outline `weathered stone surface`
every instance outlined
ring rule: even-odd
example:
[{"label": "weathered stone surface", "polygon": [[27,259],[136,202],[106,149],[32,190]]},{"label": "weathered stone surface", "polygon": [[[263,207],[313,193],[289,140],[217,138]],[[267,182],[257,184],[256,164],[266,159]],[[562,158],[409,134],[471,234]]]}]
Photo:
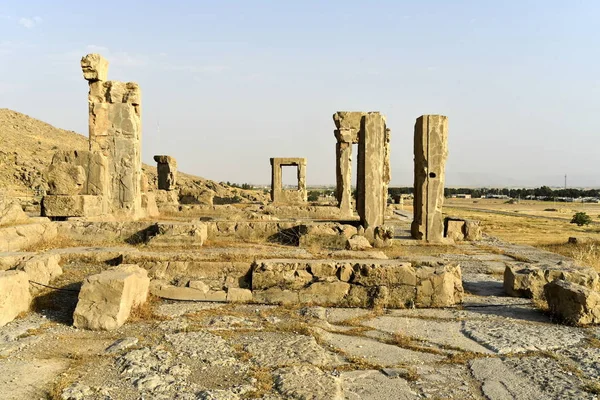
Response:
[{"label": "weathered stone surface", "polygon": [[313,366],[291,366],[293,367],[280,368],[274,372],[274,382],[276,390],[288,399],[306,400],[311,399],[345,400],[341,387],[341,382],[339,378],[324,372],[318,368]]},{"label": "weathered stone surface", "polygon": [[412,235],[415,239],[435,242],[439,242],[443,240],[444,225],[442,210],[444,198],[445,166],[448,153],[447,147],[448,121],[447,117],[440,115],[425,115],[418,118],[415,123],[414,148],[414,204],[413,208],[414,218],[411,228]]},{"label": "weathered stone surface", "polygon": [[154,192],[156,196],[156,202],[159,208],[170,206],[179,206],[179,192],[175,191],[158,190]]},{"label": "weathered stone surface", "polygon": [[21,206],[18,202],[14,200],[10,200],[0,196],[0,226],[7,225],[23,223],[27,222],[29,219],[28,215],[24,212]]},{"label": "weathered stone surface", "polygon": [[363,236],[358,235],[354,235],[346,241],[346,249],[348,250],[352,250],[357,251],[371,249],[372,247],[367,238]]},{"label": "weathered stone surface", "polygon": [[350,284],[343,282],[316,282],[306,288],[299,291],[299,301],[302,303],[311,303],[323,305],[333,304],[333,305],[342,303],[350,288]]},{"label": "weathered stone surface", "polygon": [[200,222],[158,222],[153,228],[146,241],[148,245],[159,246],[179,245],[202,246],[208,237],[208,227],[206,223]]},{"label": "weathered stone surface", "polygon": [[11,252],[18,251],[25,248],[29,248],[36,245],[41,242],[54,239],[57,235],[57,227],[54,223],[47,222],[43,223],[32,223],[1,228],[0,229],[0,251],[5,252]]},{"label": "weathered stone surface", "polygon": [[463,334],[496,353],[500,354],[521,353],[532,351],[546,351],[558,349],[563,349],[578,345],[585,337],[582,331],[568,327],[545,323],[544,324],[518,323],[508,320],[466,320],[462,327]]},{"label": "weathered stone surface", "polygon": [[352,159],[352,144],[358,143],[357,199],[356,208],[361,219],[361,224],[366,230],[367,236],[372,240],[375,227],[383,224],[387,195],[387,187],[391,177],[389,160],[390,152],[390,130],[386,128],[385,117],[378,112],[351,112],[341,111],[334,113],[333,118],[337,129],[333,132],[337,140],[336,149],[336,172],[337,198],[342,216],[347,217],[352,216],[352,176],[351,171]]},{"label": "weathered stone surface", "polygon": [[[54,175],[56,190],[49,190],[48,194],[58,194],[71,195],[75,194],[90,195],[109,195],[108,188],[109,179],[108,172],[108,160],[101,152],[95,151],[87,151],[76,150],[72,151],[57,151],[54,155],[48,171],[49,187],[53,186],[50,182],[50,178]],[[74,178],[69,175],[70,169],[80,167],[84,172],[83,182],[78,191],[59,190],[58,186],[68,183],[71,188],[74,184],[68,182]],[[67,181],[60,177],[66,175]],[[62,184],[60,179],[63,179]]]},{"label": "weathered stone surface", "polygon": [[[42,253],[17,264],[15,269],[26,272],[29,280],[46,285],[63,273],[60,263],[61,258],[60,254],[52,253]],[[34,285],[31,286],[31,291],[35,293],[42,289],[41,287]]]},{"label": "weathered stone surface", "polygon": [[171,300],[194,301],[207,301],[224,302],[227,298],[227,293],[222,290],[215,291],[211,290],[206,291],[190,287],[180,287],[171,285],[163,281],[158,281],[154,280],[150,286],[150,293],[155,296]]},{"label": "weathered stone surface", "polygon": [[351,400],[375,399],[380,400],[415,400],[420,398],[411,388],[405,379],[398,377],[391,379],[378,370],[356,370],[358,371],[343,372],[340,377],[342,380],[342,386],[344,393],[344,399]]},{"label": "weathered stone surface", "polygon": [[586,287],[565,281],[556,280],[544,286],[544,294],[551,312],[555,315],[562,321],[568,324],[584,325],[591,324],[600,324],[600,293],[592,290]]},{"label": "weathered stone surface", "polygon": [[22,271],[0,271],[0,327],[5,325],[14,319],[20,314],[29,310],[31,299],[29,288],[28,275]]},{"label": "weathered stone surface", "polygon": [[375,228],[374,237],[374,247],[379,248],[389,247],[392,246],[395,232],[394,227],[382,225]]},{"label": "weathered stone surface", "polygon": [[[306,158],[271,158],[270,160],[272,168],[271,199],[274,203],[285,204],[292,204],[305,203],[307,200],[306,177]],[[282,166],[297,166],[298,187],[297,190],[284,190],[282,182]]]},{"label": "weathered stone surface", "polygon": [[[209,206],[213,206],[214,202],[215,192],[209,189],[200,189],[184,188],[179,191],[178,199],[179,203],[184,204],[196,204]],[[164,202],[169,203],[175,203],[176,205],[177,201],[167,197]]]},{"label": "weathered stone surface", "polygon": [[482,239],[482,230],[480,225],[480,221],[474,220],[465,220],[465,240],[470,241],[478,241]]},{"label": "weathered stone surface", "polygon": [[160,215],[160,212],[158,208],[156,200],[156,196],[154,192],[147,193],[141,193],[141,206],[145,217],[156,217]]},{"label": "weathered stone surface", "polygon": [[89,80],[90,91],[88,96],[89,110],[89,130],[90,150],[102,153],[107,159],[109,181],[106,199],[110,212],[121,217],[136,219],[144,215],[141,206],[141,150],[140,146],[141,132],[141,96],[139,87],[136,83],[130,82],[105,81],[107,73],[99,74],[100,69],[95,68],[96,64],[102,65],[101,57],[97,55],[87,55],[82,61],[82,68],[84,72],[84,77]]},{"label": "weathered stone surface", "polygon": [[304,287],[313,280],[313,276],[306,270],[306,264],[292,260],[288,262],[272,262],[266,259],[265,261],[257,262],[253,265],[252,280],[252,290],[263,290],[277,287],[283,289],[299,289]]},{"label": "weathered stone surface", "polygon": [[427,307],[442,307],[456,304],[462,302],[463,292],[460,267],[455,264],[413,267],[410,263],[393,260],[285,260],[271,259],[254,262],[252,273],[252,287],[255,301],[273,303],[299,301],[305,303],[358,307],[381,306],[393,308],[403,308],[408,306]]},{"label": "weathered stone surface", "polygon": [[157,164],[158,186],[158,190],[165,190],[169,191],[174,189],[177,182],[177,163],[174,157],[163,155],[157,155],[153,157]]},{"label": "weathered stone surface", "polygon": [[470,368],[475,378],[482,383],[481,389],[486,398],[490,400],[507,400],[511,399],[520,400],[541,400],[546,398],[541,392],[537,386],[533,385],[526,379],[518,375],[504,364],[502,360],[495,358],[480,358],[470,362]]},{"label": "weathered stone surface", "polygon": [[259,290],[253,289],[252,291],[253,301],[257,303],[272,304],[280,304],[284,305],[291,304],[299,304],[299,294],[297,291],[287,290],[273,287],[266,290]]},{"label": "weathered stone surface", "polygon": [[252,291],[248,289],[236,288],[229,288],[227,291],[227,295],[226,300],[229,302],[250,302],[253,300]]},{"label": "weathered stone surface", "polygon": [[64,162],[60,162],[56,163],[52,163],[49,167],[46,174],[47,176],[48,189],[47,193],[50,195],[76,195],[81,193],[86,181],[86,172],[83,167]]},{"label": "weathered stone surface", "polygon": [[482,233],[479,221],[452,217],[447,217],[444,221],[444,229],[445,237],[454,241],[477,241],[482,239]]},{"label": "weathered stone surface", "polygon": [[465,236],[463,229],[465,224],[464,221],[452,220],[447,220],[446,225],[446,237],[455,241],[463,241]]},{"label": "weathered stone surface", "polygon": [[129,316],[132,308],[145,303],[147,298],[150,280],[147,275],[147,271],[135,265],[126,264],[103,271],[99,274],[90,276],[84,280],[79,296],[78,302],[73,317],[75,327],[96,330],[111,330],[116,329],[123,325]]},{"label": "weathered stone surface", "polygon": [[92,82],[97,81],[106,81],[108,72],[108,61],[98,54],[88,54],[81,59],[81,66],[83,73],[85,79]]},{"label": "weathered stone surface", "polygon": [[107,211],[105,200],[102,196],[82,195],[48,195],[43,197],[42,207],[44,216],[51,217],[91,217],[105,215]]},{"label": "weathered stone surface", "polygon": [[554,265],[508,265],[505,270],[504,275],[504,289],[508,295],[517,297],[536,298],[542,298],[544,294],[544,286],[556,279],[567,281],[598,291],[600,288],[600,278],[597,272],[588,268],[578,268],[568,267],[561,264]]}]

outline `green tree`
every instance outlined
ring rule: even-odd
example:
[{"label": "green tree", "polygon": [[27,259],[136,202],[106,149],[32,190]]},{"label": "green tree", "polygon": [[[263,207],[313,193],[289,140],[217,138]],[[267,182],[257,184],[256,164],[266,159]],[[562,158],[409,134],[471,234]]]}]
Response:
[{"label": "green tree", "polygon": [[571,221],[569,222],[572,223],[579,225],[577,226],[589,225],[592,221],[591,217],[586,213],[584,212],[577,212],[573,217]]},{"label": "green tree", "polygon": [[319,191],[313,190],[308,192],[307,199],[308,201],[313,202],[318,201],[319,199],[320,194]]}]

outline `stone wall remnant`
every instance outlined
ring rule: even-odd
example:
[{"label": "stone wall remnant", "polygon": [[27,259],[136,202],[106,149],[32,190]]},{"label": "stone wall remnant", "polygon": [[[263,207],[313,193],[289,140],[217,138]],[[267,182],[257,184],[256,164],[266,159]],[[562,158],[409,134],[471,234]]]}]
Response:
[{"label": "stone wall remnant", "polygon": [[424,307],[444,307],[454,305],[462,301],[463,293],[461,269],[457,264],[414,265],[396,260],[314,260],[274,259],[255,261],[252,270],[252,293],[254,301],[264,303],[311,303],[325,306],[358,307],[366,307],[381,306],[391,308]]},{"label": "stone wall remnant", "polygon": [[163,155],[155,155],[154,159],[157,163],[158,187],[159,190],[165,190],[169,191],[174,190],[177,180],[177,163],[174,157]]},{"label": "stone wall remnant", "polygon": [[411,228],[411,235],[418,240],[425,240],[431,242],[439,242],[443,240],[444,230],[444,222],[442,211],[444,196],[445,168],[448,151],[447,147],[448,125],[448,117],[440,115],[424,115],[416,119],[414,131],[414,202],[413,211],[414,217]]},{"label": "stone wall remnant", "polygon": [[141,155],[140,151],[141,137],[141,93],[138,84],[133,82],[107,81],[108,62],[101,56],[97,54],[89,54],[81,59],[81,65],[84,77],[89,83],[88,103],[89,107],[89,131],[90,151],[99,152],[107,158],[108,164],[108,187],[104,194],[107,198],[110,213],[134,219],[142,216],[141,191]]},{"label": "stone wall remnant", "polygon": [[351,184],[352,144],[358,144],[357,191],[356,208],[359,215],[367,237],[373,239],[375,228],[384,224],[384,218],[387,199],[388,185],[391,177],[390,170],[390,131],[387,127],[385,118],[380,112],[351,112],[342,111],[334,113],[333,117],[336,128],[334,133],[337,140],[336,147],[336,171],[337,199],[343,217],[352,217],[352,189]]},{"label": "stone wall remnant", "polygon": [[[287,204],[307,203],[306,174],[306,158],[271,158],[270,161],[272,169],[271,196],[272,203]],[[297,166],[297,170],[298,186],[297,190],[284,190],[282,182],[282,166]]]}]

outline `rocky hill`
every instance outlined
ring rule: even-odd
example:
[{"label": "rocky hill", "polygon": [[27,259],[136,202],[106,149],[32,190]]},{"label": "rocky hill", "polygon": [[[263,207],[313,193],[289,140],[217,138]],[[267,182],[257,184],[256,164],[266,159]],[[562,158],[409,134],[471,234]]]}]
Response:
[{"label": "rocky hill", "polygon": [[[7,109],[0,109],[0,191],[10,196],[21,197],[36,196],[36,188],[45,186],[44,172],[51,161],[54,153],[58,150],[88,150],[88,138],[75,132],[61,129],[21,113]],[[252,190],[243,190],[188,174],[179,173],[179,187],[194,190],[210,189],[215,192],[216,196],[222,198],[235,198],[242,201],[264,201],[268,198],[264,193]],[[156,170],[154,166],[144,165],[143,169],[148,174],[150,182],[156,181]]]}]

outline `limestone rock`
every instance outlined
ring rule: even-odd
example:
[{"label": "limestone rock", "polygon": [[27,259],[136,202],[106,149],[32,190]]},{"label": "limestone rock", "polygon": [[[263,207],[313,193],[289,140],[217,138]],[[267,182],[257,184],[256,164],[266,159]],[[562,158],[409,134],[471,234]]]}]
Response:
[{"label": "limestone rock", "polygon": [[538,298],[542,298],[544,294],[544,286],[556,279],[567,281],[583,286],[596,291],[600,290],[600,275],[595,271],[588,268],[572,268],[557,264],[558,265],[527,265],[507,266],[504,273],[504,289],[507,294],[515,297]]},{"label": "limestone rock", "polygon": [[86,181],[86,172],[83,167],[64,162],[58,162],[50,165],[46,173],[47,177],[48,189],[47,194],[52,195],[76,195],[81,193]]},{"label": "limestone rock", "polygon": [[371,249],[372,247],[366,237],[358,235],[353,236],[347,240],[346,245],[346,249],[349,250],[355,250],[353,251]]},{"label": "limestone rock", "polygon": [[414,218],[411,227],[411,233],[414,239],[435,242],[443,241],[444,223],[442,212],[444,198],[445,166],[448,153],[447,141],[448,133],[448,117],[440,115],[423,115],[416,120],[414,132],[414,204],[413,208]]},{"label": "limestone rock", "polygon": [[108,72],[108,61],[98,54],[88,54],[81,59],[81,66],[83,73],[85,79],[92,82],[95,81],[106,81]]},{"label": "limestone rock", "polygon": [[229,288],[227,292],[227,302],[251,302],[253,298],[252,293],[249,289],[235,288]]},{"label": "limestone rock", "polygon": [[25,213],[20,205],[17,201],[5,199],[2,197],[0,197],[0,226],[5,225],[24,223],[28,221],[29,219],[28,215]]},{"label": "limestone rock", "polygon": [[179,191],[179,203],[184,204],[197,204],[202,205],[213,206],[214,202],[215,192],[209,189],[197,189],[185,188]]},{"label": "limestone rock", "polygon": [[32,223],[5,227],[0,229],[0,252],[11,252],[18,251],[22,249],[34,246],[41,242],[54,239],[57,235],[57,225],[49,222],[42,223]]},{"label": "limestone rock", "polygon": [[288,399],[306,400],[313,399],[343,400],[344,398],[341,386],[341,382],[339,378],[324,372],[315,366],[294,366],[279,369],[274,372],[274,381],[276,390]]},{"label": "limestone rock", "polygon": [[204,288],[198,289],[191,287],[180,287],[171,285],[163,281],[152,281],[150,288],[150,293],[155,296],[170,300],[193,301],[209,301],[222,302],[226,301],[227,293],[222,290],[213,291],[213,290],[204,291]]},{"label": "limestone rock", "polygon": [[324,305],[334,305],[342,303],[350,288],[350,284],[343,282],[316,282],[306,288],[299,291],[299,299],[300,303],[304,303]]},{"label": "limestone rock", "polygon": [[31,298],[29,287],[28,277],[26,273],[22,271],[0,271],[0,327],[5,325],[17,317],[21,313],[28,311],[30,306]]},{"label": "limestone rock", "polygon": [[257,303],[272,304],[299,304],[299,295],[297,291],[294,291],[282,289],[275,287],[273,287],[266,290],[252,290],[253,301]]},{"label": "limestone rock", "polygon": [[391,247],[395,232],[393,226],[387,226],[383,225],[375,227],[374,236],[374,247],[378,248]]},{"label": "limestone rock", "polygon": [[583,325],[600,323],[600,293],[583,286],[574,283],[558,280],[556,280],[544,286],[544,292],[550,311],[557,316],[561,320],[568,324]]},{"label": "limestone rock", "polygon": [[75,327],[96,330],[111,330],[116,329],[123,325],[129,316],[133,308],[146,302],[150,280],[147,275],[147,271],[135,265],[124,264],[91,276],[84,280],[79,296],[78,302],[73,317]]},{"label": "limestone rock", "polygon": [[159,190],[165,190],[169,191],[174,189],[176,184],[177,178],[177,163],[174,157],[163,155],[155,155],[154,159],[157,163],[158,187]]},{"label": "limestone rock", "polygon": [[141,203],[142,209],[146,217],[156,217],[160,215],[160,212],[157,205],[155,193],[151,192],[152,193],[142,193],[141,198]]},{"label": "limestone rock", "polygon": [[[17,264],[16,269],[26,272],[29,280],[46,285],[63,273],[62,269],[59,264],[61,259],[60,254],[45,253],[37,255],[27,260],[21,262]],[[43,288],[36,285],[31,285],[31,290],[34,294]]]},{"label": "limestone rock", "polygon": [[465,225],[465,240],[470,241],[478,241],[482,239],[482,232],[480,224],[480,221],[474,220],[466,220]]},{"label": "limestone rock", "polygon": [[107,214],[106,202],[102,196],[84,195],[48,195],[43,197],[42,204],[43,215],[47,217],[93,217]]},{"label": "limestone rock", "polygon": [[283,289],[299,289],[305,286],[313,280],[313,276],[306,269],[306,264],[295,262],[273,262],[268,260],[257,263],[253,264],[252,277],[252,290],[264,290],[277,287]]},{"label": "limestone rock", "polygon": [[179,206],[179,193],[176,191],[157,190],[155,192],[156,198],[156,202],[159,208],[165,206]]},{"label": "limestone rock", "polygon": [[198,246],[202,246],[207,239],[208,235],[208,225],[203,222],[160,222],[155,224],[151,232],[147,238],[147,244],[155,246],[165,246],[174,245],[179,246],[183,245]]},{"label": "limestone rock", "polygon": [[454,241],[463,241],[465,237],[463,230],[465,224],[464,221],[454,220],[447,220],[446,225],[446,237]]}]

